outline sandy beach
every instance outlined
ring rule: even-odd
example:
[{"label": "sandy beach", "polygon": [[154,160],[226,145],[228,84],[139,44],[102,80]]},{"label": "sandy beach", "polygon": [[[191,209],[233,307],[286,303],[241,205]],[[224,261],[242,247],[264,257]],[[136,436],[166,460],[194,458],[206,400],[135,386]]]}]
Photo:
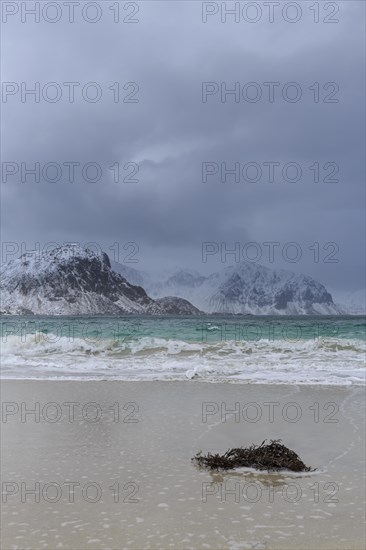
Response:
[{"label": "sandy beach", "polygon": [[[214,384],[195,382],[102,382],[2,381],[2,456],[3,524],[1,547],[5,549],[65,548],[70,549],[172,548],[283,549],[362,549],[364,541],[364,388],[356,387]],[[305,474],[267,473],[251,471],[212,473],[197,469],[190,459],[198,451],[224,452],[229,448],[279,438],[300,455],[306,464],[318,470]]]}]

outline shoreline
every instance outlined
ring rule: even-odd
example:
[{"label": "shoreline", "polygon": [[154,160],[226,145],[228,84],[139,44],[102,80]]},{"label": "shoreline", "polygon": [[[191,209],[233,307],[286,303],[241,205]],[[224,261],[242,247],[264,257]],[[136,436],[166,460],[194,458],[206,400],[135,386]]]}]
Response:
[{"label": "shoreline", "polygon": [[10,378],[6,378],[0,377],[0,383],[16,382],[55,383],[102,383],[145,384],[196,384],[224,386],[225,385],[234,386],[287,387],[337,389],[357,389],[366,388],[366,381],[358,384],[353,382],[348,384],[341,383],[337,384],[305,382],[290,383],[276,382],[250,381],[246,380],[234,379],[213,380],[200,378],[170,379],[134,379],[112,378],[102,378],[98,377],[94,378],[71,378],[67,377],[63,378]]}]

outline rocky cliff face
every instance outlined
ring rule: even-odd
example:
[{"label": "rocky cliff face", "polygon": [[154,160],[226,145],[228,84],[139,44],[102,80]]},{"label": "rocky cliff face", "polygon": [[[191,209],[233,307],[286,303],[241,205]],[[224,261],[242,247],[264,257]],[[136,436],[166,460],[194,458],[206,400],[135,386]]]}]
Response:
[{"label": "rocky cliff face", "polygon": [[[172,308],[171,303],[167,309],[164,302],[159,303],[150,298],[142,287],[132,285],[121,275],[113,271],[108,257],[105,253],[99,255],[88,249],[84,249],[78,246],[66,245],[55,249],[46,256],[36,257],[32,254],[25,254],[18,259],[11,261],[1,268],[1,312],[11,314],[24,314],[28,313],[48,315],[60,314],[65,315],[92,314],[124,314],[128,313],[161,314],[169,313]],[[179,306],[176,304],[176,313],[179,314]]]},{"label": "rocky cliff face", "polygon": [[184,299],[177,297],[168,296],[156,300],[157,303],[164,308],[164,310],[167,314],[178,315],[199,315],[203,313],[188,301]]}]

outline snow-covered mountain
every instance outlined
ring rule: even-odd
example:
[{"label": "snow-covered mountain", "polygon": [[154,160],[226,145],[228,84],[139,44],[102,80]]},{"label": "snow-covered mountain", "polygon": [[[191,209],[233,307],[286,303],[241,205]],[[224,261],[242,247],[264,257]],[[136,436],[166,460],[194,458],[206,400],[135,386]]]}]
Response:
[{"label": "snow-covered mountain", "polygon": [[363,289],[355,291],[341,291],[335,290],[331,291],[333,299],[337,306],[344,314],[355,315],[366,315],[366,289]]},{"label": "snow-covered mountain", "polygon": [[65,315],[86,314],[120,314],[129,313],[189,315],[199,314],[203,311],[209,313],[229,313],[271,315],[324,314],[365,314],[365,291],[354,293],[337,293],[334,299],[324,286],[310,277],[281,270],[273,270],[257,264],[246,262],[227,267],[209,276],[204,276],[196,271],[181,268],[155,276],[131,267],[110,261],[106,254],[99,255],[92,251],[76,245],[65,245],[55,249],[45,257],[36,257],[31,252],[9,262],[0,269],[1,283],[0,290],[1,298],[0,311],[10,314],[61,314]]},{"label": "snow-covered mountain", "polygon": [[1,267],[0,274],[1,280],[0,291],[1,301],[0,308],[3,313],[12,314],[43,314],[54,315],[143,313],[148,314],[161,314],[170,313],[174,308],[174,314],[184,314],[188,311],[193,315],[197,310],[192,305],[175,298],[158,302],[150,298],[142,287],[130,284],[123,276],[113,271],[107,254],[99,255],[89,249],[85,249],[77,245],[65,245],[55,249],[46,256],[37,257],[31,253],[22,255],[19,259],[13,260]]},{"label": "snow-covered mountain", "polygon": [[323,285],[308,276],[295,274],[284,270],[272,270],[260,265],[247,262],[243,262],[224,269],[207,277],[203,276],[196,271],[180,269],[165,279],[156,280],[144,274],[142,284],[150,296],[156,299],[168,294],[187,299],[195,306],[201,310],[206,312],[272,315],[323,314],[339,314],[343,312],[334,304],[331,295]]}]

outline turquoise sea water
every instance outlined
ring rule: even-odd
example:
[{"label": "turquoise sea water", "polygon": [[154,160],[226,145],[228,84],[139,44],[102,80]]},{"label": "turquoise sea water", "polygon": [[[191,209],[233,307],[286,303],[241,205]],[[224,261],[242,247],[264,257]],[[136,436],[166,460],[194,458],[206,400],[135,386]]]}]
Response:
[{"label": "turquoise sea water", "polygon": [[231,316],[158,317],[157,316],[85,316],[71,317],[7,316],[1,318],[2,336],[2,378],[81,379],[148,379],[171,380],[188,379],[214,381],[282,383],[364,384],[366,317],[285,317]]}]

